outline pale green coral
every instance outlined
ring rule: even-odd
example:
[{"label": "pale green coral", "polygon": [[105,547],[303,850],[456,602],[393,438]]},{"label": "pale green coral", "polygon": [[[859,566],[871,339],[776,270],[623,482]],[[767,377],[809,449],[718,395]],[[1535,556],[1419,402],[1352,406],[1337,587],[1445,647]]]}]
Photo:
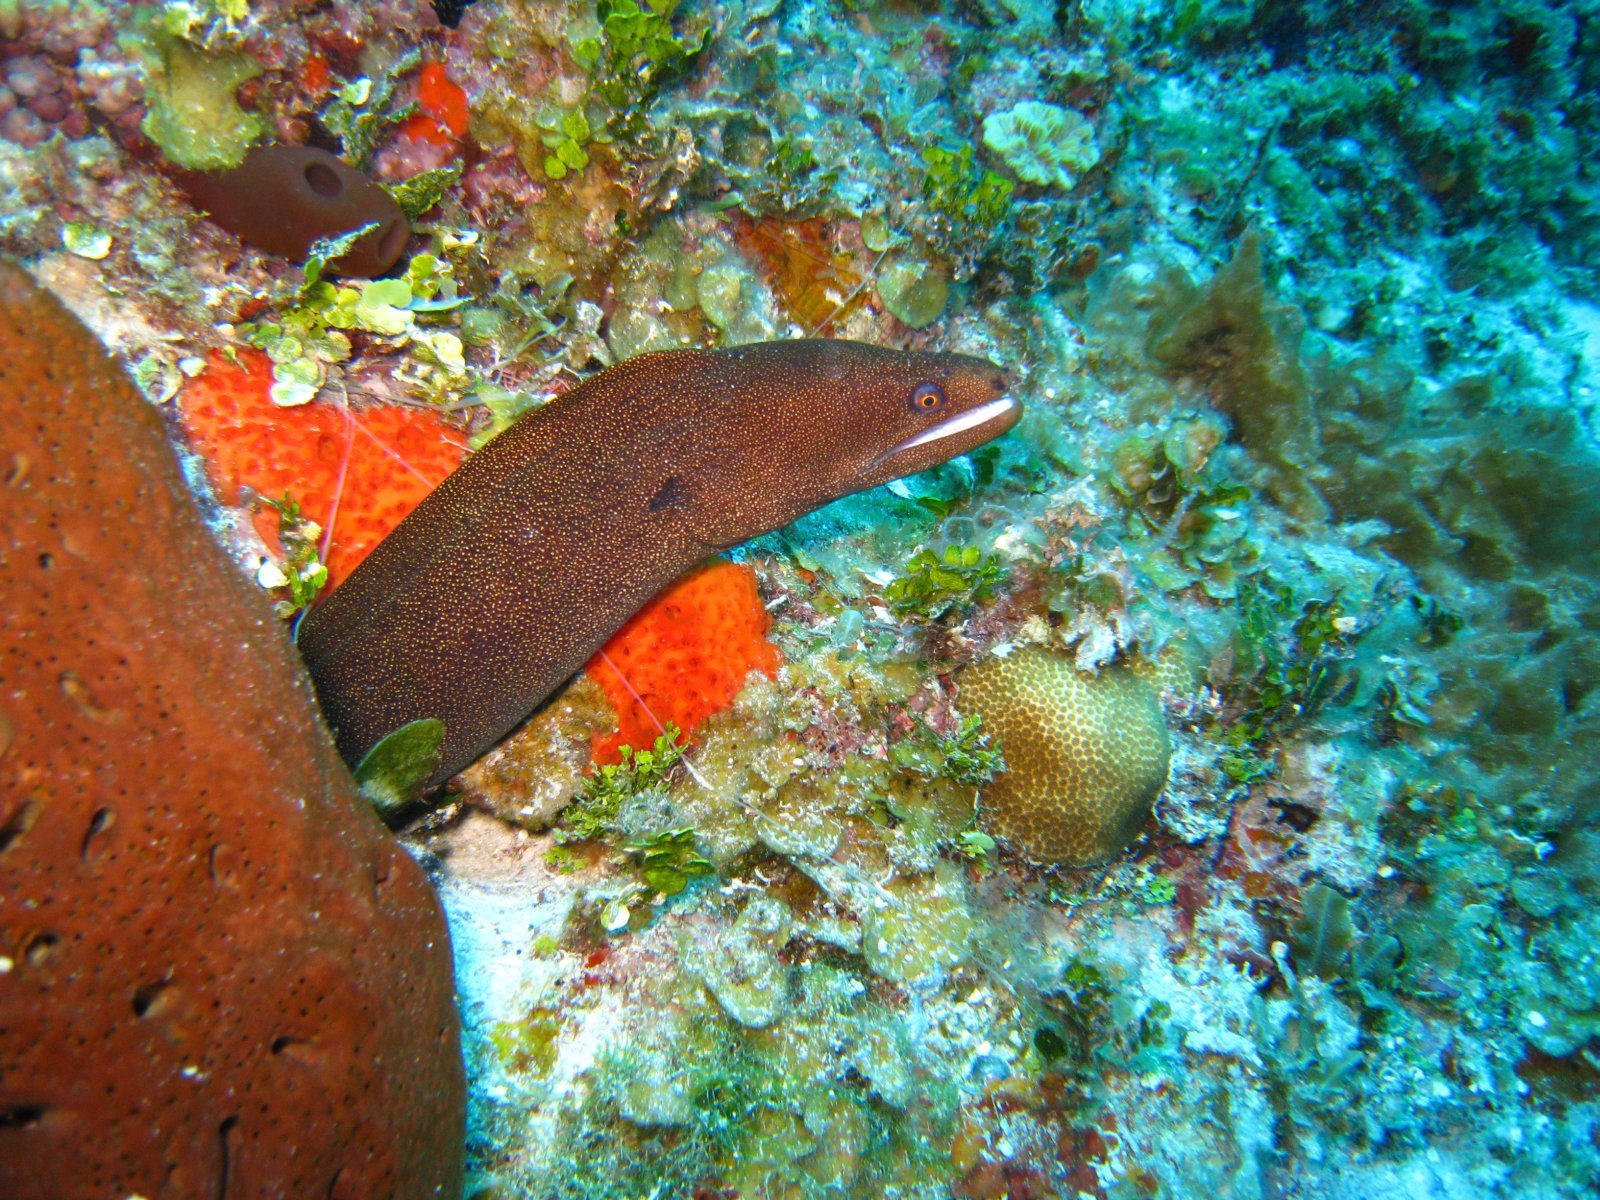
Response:
[{"label": "pale green coral", "polygon": [[1010,109],[990,114],[983,123],[983,143],[1001,158],[1021,179],[1034,184],[1071,189],[1084,172],[1100,160],[1100,151],[1091,125],[1080,113],[1054,105],[1032,101],[1023,101]]}]

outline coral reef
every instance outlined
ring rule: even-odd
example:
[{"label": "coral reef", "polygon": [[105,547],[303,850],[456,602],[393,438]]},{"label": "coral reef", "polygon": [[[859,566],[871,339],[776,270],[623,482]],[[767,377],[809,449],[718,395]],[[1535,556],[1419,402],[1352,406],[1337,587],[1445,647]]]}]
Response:
[{"label": "coral reef", "polygon": [[1124,668],[1110,666],[1091,678],[1080,673],[1071,659],[1037,649],[1025,649],[966,668],[959,678],[961,705],[983,716],[984,727],[1000,738],[1006,758],[1005,768],[981,789],[980,813],[983,824],[1025,856],[1040,863],[1086,866],[1109,862],[1140,833],[1167,778],[1169,761],[1168,731],[1154,689]]},{"label": "coral reef", "polygon": [[[730,553],[758,669],[732,665],[690,742],[675,745],[644,719],[617,761],[592,765],[595,743],[616,740],[600,662],[440,792],[404,836],[440,885],[455,939],[471,1083],[467,1194],[489,1197],[1047,1197],[1460,1195],[1588,1200],[1600,1160],[1600,1017],[1594,1004],[1600,641],[1595,529],[1600,426],[1600,191],[1600,17],[1592,0],[1457,4],[980,0],[954,5],[752,0],[721,3],[188,0],[132,5],[26,0],[0,7],[0,248],[23,260],[124,360],[147,399],[181,417],[211,387],[249,391],[247,431],[218,400],[219,438],[191,424],[189,479],[234,557],[292,614],[346,569],[347,517],[419,495],[424,485],[346,420],[395,433],[427,479],[594,373],[644,351],[732,347],[807,334],[977,355],[1003,365],[1029,415],[990,447],[821,509]],[[972,683],[1036,659],[1081,685],[1130,695],[1171,757],[1092,869],[1036,862],[998,822],[1009,781],[1060,712],[1016,731]],[[171,184],[169,153],[232,151],[258,128],[261,141],[326,148],[392,193],[414,235],[386,278],[353,280],[327,245],[298,265],[252,249],[197,216]],[[558,498],[570,510],[600,442],[581,450]],[[462,605],[476,620],[516,605],[527,586]],[[628,517],[595,553],[607,565],[639,530]],[[254,463],[257,532],[233,505]],[[688,613],[683,640],[723,643],[714,623]],[[661,428],[704,415],[700,398],[669,405]],[[744,511],[781,483],[729,490]]]},{"label": "coral reef", "polygon": [[3,644],[7,691],[0,717],[0,979],[0,1191],[16,1200],[86,1194],[357,1194],[432,1197],[459,1189],[463,1090],[448,938],[437,901],[416,864],[379,826],[319,726],[291,648],[261,599],[218,550],[196,513],[155,411],[136,393],[86,330],[14,265],[0,269],[0,395],[4,419]]}]

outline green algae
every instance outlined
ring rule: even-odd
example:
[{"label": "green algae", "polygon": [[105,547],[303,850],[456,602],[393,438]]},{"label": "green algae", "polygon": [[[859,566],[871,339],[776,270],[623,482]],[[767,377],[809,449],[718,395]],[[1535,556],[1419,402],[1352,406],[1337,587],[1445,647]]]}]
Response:
[{"label": "green algae", "polygon": [[874,278],[874,287],[889,312],[910,328],[922,329],[936,322],[945,310],[949,296],[949,273],[942,264],[909,254],[901,253],[887,256]]},{"label": "green algae", "polygon": [[506,1069],[520,1076],[542,1077],[547,1075],[555,1064],[558,1056],[558,1042],[564,1025],[559,1010],[538,1004],[517,1020],[500,1022],[488,1028],[488,1039]]},{"label": "green algae", "polygon": [[407,724],[389,733],[371,748],[354,771],[355,780],[365,796],[386,820],[394,818],[420,798],[422,786],[438,767],[446,731],[443,722],[433,718],[424,718]]},{"label": "green algae", "polygon": [[977,546],[947,545],[941,553],[920,547],[908,561],[904,572],[884,588],[884,599],[898,615],[916,614],[927,620],[938,620],[953,612],[963,612],[993,596],[1004,575],[1004,569],[996,555],[986,554]]},{"label": "green algae", "polygon": [[260,64],[243,52],[206,51],[179,38],[156,33],[145,46],[147,111],[140,128],[174,164],[192,171],[222,171],[238,166],[249,148],[267,132],[262,118],[239,107],[235,94],[237,87],[262,73]]},{"label": "green algae", "polygon": [[977,927],[968,908],[963,874],[954,864],[940,861],[929,875],[895,878],[884,886],[889,901],[863,915],[863,956],[873,972],[897,982],[923,982],[957,965],[966,956],[969,943]]},{"label": "green algae", "polygon": [[699,976],[729,1018],[748,1028],[765,1028],[777,1022],[790,1008],[787,969],[779,957],[791,934],[792,920],[788,908],[775,898],[760,894],[751,897],[727,931],[719,938],[696,948],[687,961],[688,968]]},{"label": "green algae", "polygon": [[299,504],[286,492],[279,500],[264,499],[264,503],[278,513],[278,539],[284,550],[284,559],[258,572],[257,582],[275,589],[281,588],[286,595],[273,604],[274,615],[285,618],[310,607],[328,580],[328,570],[321,560],[321,526],[305,518]]}]

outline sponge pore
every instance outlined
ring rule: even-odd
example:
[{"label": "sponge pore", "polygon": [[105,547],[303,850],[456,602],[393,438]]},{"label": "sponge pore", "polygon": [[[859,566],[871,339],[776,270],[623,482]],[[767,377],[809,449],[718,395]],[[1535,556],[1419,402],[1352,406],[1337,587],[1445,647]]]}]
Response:
[{"label": "sponge pore", "polygon": [[981,714],[986,732],[998,736],[1007,767],[981,792],[980,821],[1022,855],[1043,865],[1089,866],[1110,861],[1138,836],[1167,777],[1171,743],[1154,687],[1122,667],[1111,667],[1091,676],[1078,671],[1070,658],[1039,649],[1023,649],[1005,658],[995,658],[962,671],[959,681],[962,708]]}]

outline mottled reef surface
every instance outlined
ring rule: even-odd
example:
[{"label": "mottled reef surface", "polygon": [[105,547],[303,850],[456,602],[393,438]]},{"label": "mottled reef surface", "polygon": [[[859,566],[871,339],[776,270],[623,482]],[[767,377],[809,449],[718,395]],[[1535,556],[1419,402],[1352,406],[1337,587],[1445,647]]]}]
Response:
[{"label": "mottled reef surface", "polygon": [[[252,0],[117,4],[0,2],[0,245],[97,332],[163,419],[212,531],[287,618],[342,575],[454,460],[596,369],[645,350],[813,335],[980,354],[1008,368],[1028,415],[1006,438],[950,465],[836,504],[742,548],[712,592],[663,602],[614,658],[661,719],[696,724],[690,743],[615,747],[617,679],[597,665],[406,823],[401,838],[435,880],[451,922],[469,1074],[470,1197],[1585,1197],[1600,1177],[1600,757],[1600,291],[1600,6],[1592,1],[1436,5],[1417,0],[986,0],[867,3],[860,0],[480,0],[464,6]],[[320,147],[390,191],[412,234],[387,276],[349,276],[351,244],[321,245],[301,264],[253,248],[197,212],[186,173],[230,171],[263,141]],[[17,810],[0,808],[1,856]]]}]

